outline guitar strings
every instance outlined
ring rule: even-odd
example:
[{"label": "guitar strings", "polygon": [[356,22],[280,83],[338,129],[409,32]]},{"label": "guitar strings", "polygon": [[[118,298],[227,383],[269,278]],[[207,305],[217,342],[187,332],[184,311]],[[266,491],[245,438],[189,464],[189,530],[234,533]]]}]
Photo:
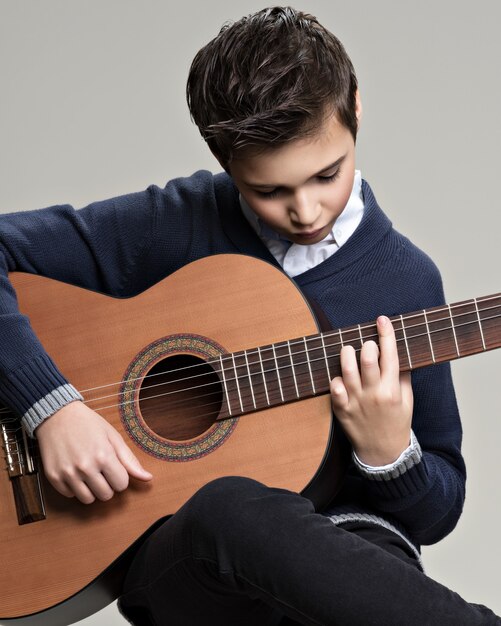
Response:
[{"label": "guitar strings", "polygon": [[[366,325],[356,325],[340,329],[336,329],[322,333],[324,340],[333,337],[338,337],[340,332],[346,333],[363,331],[374,328],[376,321],[364,323]],[[479,304],[493,300],[499,300],[499,303],[489,307],[482,308],[479,312],[483,313],[501,306],[501,294],[492,295],[478,300]],[[191,365],[171,370],[171,373],[176,373],[183,370],[192,370],[205,365],[219,363],[219,356],[217,359],[205,361],[202,363]],[[307,342],[319,339],[321,335],[317,335],[301,338],[297,338],[293,341],[277,343],[289,343],[291,347],[299,344],[303,345],[304,338]],[[121,380],[117,382],[110,383],[86,389],[80,390],[82,394],[99,389],[119,385],[127,381]],[[428,325],[439,323],[445,321],[452,323],[450,328],[455,328],[460,325],[455,325],[450,313],[448,316],[434,320],[429,320]],[[423,310],[404,317],[404,321],[423,316]],[[155,374],[149,374],[145,377],[131,378],[128,382],[132,382],[136,380],[142,380],[149,377],[161,376],[163,372]],[[427,326],[426,322],[422,323],[405,326],[405,331],[420,327]],[[449,305],[451,309],[463,307],[467,306],[471,306],[471,301],[463,303],[457,303],[454,305]],[[476,315],[476,311],[468,311],[455,315],[456,319],[468,315]],[[433,313],[449,312],[449,306],[434,310]],[[257,349],[245,350],[248,357],[257,354]],[[364,337],[364,340],[369,340],[378,337],[377,333]],[[222,359],[227,361],[231,359],[231,354],[222,354]],[[335,344],[329,344],[329,348],[339,345],[343,345],[342,340]],[[395,318],[392,323],[400,322],[400,318]],[[302,354],[299,350],[295,355]],[[478,319],[472,323],[478,324]],[[401,327],[395,331],[402,331]],[[348,339],[343,343],[349,343]],[[408,337],[409,340],[415,337]],[[185,379],[177,379],[180,381]]]},{"label": "guitar strings", "polygon": [[[3,414],[4,416],[0,418],[5,432],[8,433],[16,432],[21,429],[18,418],[8,409],[4,409],[0,408],[0,415]],[[13,447],[13,441],[9,442],[9,446],[8,455],[4,453],[3,456],[3,460],[9,465],[3,469],[8,470],[8,466],[16,462],[12,460],[13,456],[18,458],[17,464],[21,467],[24,462],[23,456],[24,452],[19,450],[18,441],[17,438]],[[449,317],[452,323],[451,325],[440,329],[432,330],[431,333],[435,333],[445,332],[457,328],[473,324],[478,325],[478,320],[462,323],[464,324],[454,324],[452,317]],[[294,365],[304,365],[309,363],[322,362],[322,369],[326,361],[325,356],[317,359],[309,359],[309,361],[303,361]],[[422,326],[428,326],[431,324],[443,321],[448,318],[442,318],[438,320],[430,320],[427,325],[426,323],[416,324],[409,327],[405,327],[405,330]],[[409,341],[418,337],[430,334],[430,330],[426,332],[418,335],[414,335],[397,339],[397,343],[405,340]],[[353,327],[349,329],[346,329],[346,332],[356,332],[359,328],[364,329],[373,328],[375,323],[371,323],[362,327]],[[188,389],[184,389],[176,392],[168,392],[147,398],[146,400],[164,396],[171,395],[174,393],[180,393],[190,390]],[[220,392],[219,389],[214,392],[189,398],[191,400],[203,397],[209,397],[217,394],[220,398]],[[272,389],[269,397],[271,400],[271,404],[276,404],[274,399],[278,399],[280,394],[276,391]],[[198,405],[197,409],[216,405],[220,406],[221,402],[219,400],[216,402],[206,403],[202,405]],[[97,408],[96,411],[102,411],[111,408],[119,407],[122,404],[127,404],[128,402],[121,403],[105,407]],[[39,458],[39,450],[35,448],[35,450],[30,452],[31,457]],[[494,319],[496,319],[501,316],[499,314],[480,320],[483,322]],[[337,335],[339,331],[332,331],[334,332],[324,334],[324,338],[332,337],[333,335]],[[288,365],[276,368],[275,371],[279,369],[291,369],[293,365]],[[13,423],[17,425],[16,429],[8,428],[6,423]],[[485,308],[480,311],[483,313],[487,310],[491,310],[494,308],[498,308],[499,304],[492,307]],[[458,317],[474,314],[477,312],[468,311],[468,312],[460,314]],[[419,317],[424,313],[420,312],[408,317],[405,320],[415,317]],[[324,347],[331,348],[335,346],[342,345],[341,342],[334,344],[329,344]],[[484,302],[490,299],[498,299],[500,296],[492,296],[481,301]],[[303,339],[307,342],[313,339],[318,340],[319,336],[318,335],[309,339],[305,338]],[[197,414],[197,417],[202,417],[210,415],[214,412],[212,411],[203,415]],[[362,338],[366,341],[373,337],[377,337],[377,334]],[[281,378],[284,383],[292,377],[286,376]],[[254,372],[249,376],[256,375],[261,376],[263,372]],[[207,385],[212,385],[217,384],[219,387],[221,384],[219,380]],[[94,388],[95,389],[103,387],[112,386],[114,383]],[[323,346],[314,348],[312,350],[323,350]],[[328,357],[330,358],[334,358],[340,355],[337,353]],[[178,369],[191,369],[197,366],[186,366],[188,367]],[[465,304],[461,304],[459,305],[455,305],[455,308],[467,305]],[[238,379],[238,373],[235,379],[229,379],[228,382]],[[360,348],[355,348],[355,352],[358,352],[362,349]],[[271,359],[265,359],[264,361],[271,360],[275,361],[275,358]],[[246,375],[240,378],[247,379],[248,375]],[[402,327],[395,330],[398,331],[402,331]],[[175,401],[169,404],[169,406],[176,403]],[[301,354],[303,352],[297,352],[295,355]],[[295,343],[303,343],[303,341],[298,341]],[[13,417],[9,417],[5,414],[9,414]],[[448,309],[441,309],[442,312]],[[272,371],[274,370],[266,370],[266,372]],[[179,400],[178,404],[184,400]],[[173,382],[181,382],[179,381],[170,381]],[[198,387],[190,388],[191,389],[195,389]],[[277,358],[285,358],[280,356]],[[398,318],[394,321],[399,321]],[[326,394],[326,391],[321,392]],[[161,386],[162,384],[154,386]],[[96,401],[96,399],[91,400],[92,401]],[[276,375],[280,378],[279,374]],[[145,387],[146,390],[149,387]],[[252,413],[251,409],[249,412]],[[349,341],[344,342],[348,343]]]},{"label": "guitar strings", "polygon": [[[10,466],[18,464],[21,473],[23,473],[24,458],[25,450],[20,450],[17,438],[16,438],[15,442],[10,441],[8,453],[7,455],[4,444],[4,453],[2,457],[7,464],[8,465],[2,469],[8,471],[9,467]],[[18,419],[13,416],[12,418],[1,418],[2,423],[4,426],[4,430],[7,434],[21,430]],[[36,448],[30,452],[31,459],[40,459],[40,454],[38,448]],[[280,404],[274,402],[280,395],[277,391],[271,390],[270,397],[273,404]],[[215,405],[220,406],[222,402],[218,402],[206,403],[197,407],[199,409],[203,407],[213,406]],[[5,426],[5,422],[13,422],[18,424],[17,428],[13,429],[10,429]],[[452,326],[433,331],[434,332],[444,332],[452,328]],[[107,408],[113,408],[121,405],[119,404],[108,407],[103,407],[95,410],[101,411]],[[212,411],[203,415],[197,414],[197,417],[202,417],[211,415],[214,412]],[[219,390],[205,395],[207,397],[217,394],[219,395]],[[476,322],[467,322],[461,325],[463,326],[475,323]],[[485,319],[495,319],[501,315],[497,315]],[[324,361],[324,358],[319,358],[312,361]],[[160,394],[160,396],[169,395],[171,394],[169,392],[165,394]],[[286,381],[290,377],[284,377],[283,380]],[[17,457],[17,461],[13,460],[12,457]],[[249,409],[248,413],[252,413],[253,411]],[[355,350],[356,352],[361,350],[361,348]],[[320,393],[325,394],[326,390]],[[339,356],[339,354],[335,354],[334,356]],[[220,384],[219,381],[214,384]],[[200,398],[205,396],[196,396]],[[289,368],[292,366],[284,366]],[[228,419],[232,419],[231,415]],[[288,402],[293,400],[287,400]]]},{"label": "guitar strings", "polygon": [[[183,382],[199,377],[208,375],[205,373],[203,374],[197,374],[166,383],[159,383],[145,386],[142,390],[150,389],[156,387],[162,387],[171,384]],[[186,370],[192,371],[206,364],[210,365],[214,363],[219,363],[219,359],[216,361],[209,361],[202,363],[171,370],[170,374],[175,374],[181,371]],[[121,384],[126,381],[121,381],[117,383],[109,383],[109,384],[82,390],[81,394],[103,388],[115,386]],[[149,374],[143,377],[129,379],[130,382],[149,379],[160,376],[164,373],[162,372],[155,374]],[[116,397],[115,393],[90,399],[86,402],[97,402],[109,398]],[[327,339],[333,335],[338,336],[339,331],[333,331],[323,335]],[[421,323],[408,326],[406,330],[423,326],[426,324]],[[327,348],[337,347],[343,343],[339,342],[326,345]],[[372,324],[361,327],[362,330],[372,329],[374,327],[374,323],[370,323]],[[303,345],[302,339],[297,341],[289,342],[291,346],[300,344]],[[364,338],[365,340],[369,340],[373,338],[377,338],[377,332]],[[318,334],[317,336],[306,338],[306,342],[318,340]],[[262,359],[263,366],[275,359],[271,358],[267,359]],[[444,321],[449,318],[441,318],[438,320],[434,320],[429,323],[438,323]],[[302,354],[306,354],[307,350],[303,350],[294,353],[295,356],[299,356]],[[423,336],[427,332],[420,335],[413,335],[407,338],[409,340]],[[249,350],[246,356],[250,356],[257,353],[255,351]],[[294,364],[298,366],[307,364],[307,360]],[[466,313],[462,313],[456,317],[472,314],[470,312]],[[498,307],[489,307],[481,311],[491,310]],[[358,326],[357,328],[345,332],[358,332]],[[223,360],[227,360],[232,357],[223,357]],[[397,339],[397,343],[404,340],[405,339]],[[102,407],[97,410],[102,410],[109,407]],[[181,390],[184,391],[192,390],[191,388]],[[339,355],[335,354],[330,357],[333,358]],[[219,380],[214,383],[208,383],[211,384],[218,384]],[[455,327],[462,326],[457,324],[456,323]],[[229,382],[236,379],[228,379]],[[410,317],[417,317],[417,315],[409,316]],[[5,412],[0,409],[0,413]],[[312,348],[316,350],[321,348]],[[347,339],[344,343],[348,343]],[[356,340],[358,343],[358,336]],[[397,331],[402,329],[396,329]],[[204,385],[200,385],[202,388]]]},{"label": "guitar strings", "polygon": [[[14,442],[10,441],[9,444],[8,454],[6,454],[5,445],[4,448],[3,460],[7,462],[8,465],[3,469],[8,470],[9,465],[16,464],[21,468],[24,464],[24,455],[25,451],[18,446],[23,444],[16,438]],[[209,397],[215,395],[220,395],[219,390],[191,398],[190,400],[203,397]],[[196,409],[212,406],[220,406],[221,402],[217,401],[218,402],[210,402],[202,405],[198,405]],[[273,404],[280,394],[275,390],[271,390],[270,397]],[[36,448],[30,452],[31,457],[36,459],[40,458],[39,450]],[[4,425],[7,421],[19,424],[19,421],[13,417],[11,418],[2,418],[2,422]],[[22,428],[18,425],[16,429],[4,429],[6,433],[10,433],[19,431]],[[96,411],[102,411],[106,409],[121,406],[121,404],[98,408]],[[452,328],[452,326],[432,331],[436,333],[444,332]],[[177,392],[168,392],[158,396],[154,396],[148,399],[170,395]],[[211,415],[214,412],[213,411],[203,414],[197,414],[197,417],[202,417]],[[326,360],[323,357],[318,359],[314,359],[310,361],[312,363],[316,361],[319,362],[323,362]],[[476,322],[464,322],[466,323],[456,326],[467,326]],[[286,376],[282,378],[284,382],[291,378],[291,376]],[[500,314],[486,319],[495,319],[501,316]],[[339,356],[339,353],[330,356],[331,358]],[[289,366],[285,366],[281,369],[291,368],[290,364]],[[17,461],[13,461],[11,457],[17,457]],[[419,335],[414,335],[413,337],[423,336],[426,333]],[[169,407],[176,403],[169,402]],[[209,384],[220,384],[219,380],[214,383]],[[359,348],[354,350],[358,352],[362,349]],[[123,402],[122,404],[127,404],[130,402]],[[325,394],[326,390],[320,393]],[[250,415],[253,411],[249,410]],[[322,348],[313,348],[317,350]],[[232,419],[231,415],[228,419]],[[303,364],[307,363],[305,360]],[[190,389],[196,389],[196,387]]]},{"label": "guitar strings", "polygon": [[[417,335],[408,336],[401,339],[396,339],[397,343],[404,341],[404,342],[433,333],[450,330],[454,328],[458,328],[466,324],[452,324],[451,326],[435,330]],[[146,389],[159,386],[165,386],[170,384],[182,382],[188,380],[202,376],[206,376],[208,374],[202,374],[163,383],[159,383],[155,385],[150,385],[142,388]],[[176,373],[179,371],[187,369],[192,370],[204,365],[214,363],[208,360],[207,362],[177,369],[178,370],[173,370],[169,373]],[[428,324],[417,324],[407,327],[407,330],[424,326],[428,326],[431,324],[444,321],[449,318],[442,318],[438,320],[431,320]],[[294,366],[306,365],[315,361],[324,361],[325,357],[321,357],[320,359],[311,359],[294,364]],[[90,399],[86,402],[96,402],[111,397],[115,397],[117,394],[112,394]],[[163,394],[160,394],[160,396],[173,394],[174,393],[182,393],[193,389],[197,387],[190,387],[192,388],[183,389],[176,392],[167,392]],[[329,348],[337,347],[343,344],[340,342],[332,344],[328,344],[324,347]],[[337,336],[339,331],[335,331],[324,335],[324,339],[335,335]],[[99,387],[92,388],[91,390],[116,385],[122,383],[110,383],[110,384]],[[320,339],[319,335],[306,339],[306,342]],[[294,352],[294,356],[308,353],[307,350]],[[275,358],[262,359],[263,366],[266,362],[275,361]],[[162,373],[158,374],[148,375],[141,378],[144,380],[151,377],[161,375]],[[213,383],[208,383],[205,385],[200,385],[200,388],[209,385],[216,384],[220,385],[220,381],[216,381]],[[95,410],[102,410],[120,405],[109,405],[111,406],[101,407]],[[365,341],[377,336],[377,333],[363,338]],[[374,327],[374,323],[361,327],[365,329]],[[348,332],[357,332],[358,326],[349,330]],[[227,379],[227,382],[231,382],[238,379],[238,374],[236,378]],[[470,315],[473,313],[469,312],[468,313],[464,313],[456,317],[460,317],[466,315]],[[310,350],[318,350],[323,349],[323,345],[322,347],[310,348]],[[498,307],[490,307],[481,311],[484,312]],[[486,318],[482,321],[486,321],[489,319],[493,319],[499,316],[494,316],[492,317]],[[8,409],[0,409],[0,414],[8,411]],[[475,321],[466,323],[469,324],[479,324],[476,320]],[[262,372],[254,372],[253,375],[260,375]],[[338,356],[338,354],[334,354],[329,357],[334,358]],[[285,365],[282,369],[291,367],[291,365]],[[297,341],[296,344],[303,344],[303,341]],[[409,317],[416,317],[419,315],[417,314]],[[403,330],[396,328],[397,332]],[[359,338],[357,337],[355,341],[359,342]],[[286,358],[288,357],[280,356],[278,358]],[[350,343],[347,339],[344,343]],[[219,359],[213,362],[219,363]],[[273,370],[280,369],[282,368],[273,368]],[[247,375],[240,378],[247,378]],[[250,350],[247,355],[252,353]],[[290,345],[294,345],[293,341]],[[155,397],[160,397],[158,396],[152,396]],[[86,391],[85,389],[82,393]]]},{"label": "guitar strings", "polygon": [[[190,397],[188,402],[192,402],[193,400],[217,394],[219,396],[221,384],[221,380],[216,381],[197,386],[187,388],[179,390],[167,392],[144,398],[145,401],[153,399],[172,395],[206,387],[217,385],[218,389],[213,392]],[[325,356],[311,359],[299,363],[295,363],[294,366],[320,363],[322,371],[326,364]],[[462,324],[458,324],[430,331],[433,333],[437,333],[449,331],[453,328],[457,328],[478,323],[475,321],[470,321]],[[99,412],[104,410],[121,406],[135,402],[135,400],[131,400],[115,404],[96,408],[95,410]],[[157,385],[152,385],[148,387],[143,388],[148,389],[152,387],[163,386],[176,382],[176,383],[193,378],[198,376],[194,376],[174,381],[170,381],[166,383],[161,383]],[[292,369],[292,363],[284,366],[274,368],[270,370],[265,370],[265,373],[276,372],[279,370]],[[178,400],[170,400],[168,405],[172,407],[179,404],[186,403],[186,399],[181,398]],[[245,375],[227,379],[227,382],[249,379],[249,373],[246,373]],[[276,375],[285,383],[289,382],[294,377],[289,375],[280,377],[280,373]],[[101,400],[107,397],[115,397],[115,393],[114,395],[91,399],[86,401],[87,406],[92,402]],[[407,342],[418,337],[426,336],[429,333],[421,333],[423,334],[408,336]],[[220,402],[215,402],[202,405],[198,405],[197,409],[207,406],[212,406],[215,404],[220,404]],[[255,376],[262,377],[263,373],[262,371],[250,373],[250,377]],[[338,347],[340,343],[326,345],[326,348]],[[332,359],[338,357],[340,353],[335,353],[327,357]],[[496,315],[484,319],[483,321],[500,317],[500,315]],[[323,346],[319,346],[311,349],[311,351],[316,350],[323,350]],[[280,394],[271,390],[271,393],[276,395],[272,399],[278,398]],[[197,413],[197,417],[203,417],[211,414],[207,413],[201,415]],[[401,339],[397,339],[397,343],[405,341],[405,337]],[[361,348],[355,348],[355,352],[361,351]],[[275,359],[267,359],[267,361],[275,361]],[[414,327],[424,326],[423,323]],[[280,355],[278,358],[287,358]],[[127,392],[122,392],[118,395],[122,395]],[[316,368],[315,371],[318,372],[320,368]],[[294,354],[301,354],[300,351]],[[306,354],[306,351],[301,352]],[[240,367],[244,367],[242,364]]]},{"label": "guitar strings", "polygon": [[[450,317],[447,318],[441,318],[438,320],[430,320],[428,324],[424,323],[416,324],[406,327],[406,331],[425,326],[427,327],[427,332],[416,335],[406,336],[396,340],[397,344],[400,342],[410,341],[413,339],[434,333],[459,328],[466,324],[451,324],[451,326],[441,329],[433,330],[428,332],[428,327],[432,324],[450,320],[453,321]],[[146,386],[142,388],[144,390],[152,388],[165,386],[171,384],[183,382],[192,379],[203,376],[207,376],[207,373],[206,373],[196,375],[170,381]],[[219,363],[220,359],[213,361],[208,361],[201,363],[172,370],[168,373],[173,374],[183,370],[193,370],[204,365],[210,365],[214,363]],[[325,344],[326,348],[334,348],[352,341],[358,342],[361,339],[357,338],[352,340],[339,341],[333,344]],[[115,397],[116,393],[89,399],[87,403],[100,401],[109,397]],[[97,387],[82,391],[82,394],[89,391],[121,384],[125,381],[121,381],[120,383],[111,383]],[[130,379],[129,382],[136,380],[146,380],[163,374],[165,372],[159,372],[161,373],[148,375],[135,379]],[[319,360],[325,360],[321,357],[320,359],[309,359],[305,361],[293,364],[295,366],[304,365]],[[334,336],[338,337],[339,330],[323,334],[324,339]],[[193,389],[193,387],[180,390],[176,392],[169,392],[159,395],[169,395],[175,393],[182,393]],[[308,343],[308,341],[318,341],[320,338],[320,334],[312,337],[303,339]],[[277,360],[274,358],[265,358],[259,361],[264,365],[268,362]],[[366,341],[379,336],[376,333],[362,338]],[[361,326],[361,330],[370,328],[371,330],[374,326],[374,322],[369,325]],[[294,352],[294,356],[299,356],[308,352],[308,350]],[[303,345],[303,340],[299,340],[295,342],[289,342],[291,346],[300,344]],[[482,313],[499,307],[495,306],[482,309]],[[358,326],[344,332],[358,332]],[[220,384],[218,380],[214,382],[204,385],[200,385],[200,388],[212,384]],[[457,318],[467,315],[475,314],[469,311],[470,312],[462,313]],[[238,374],[235,378],[226,379],[228,383],[238,379]],[[103,410],[117,405],[111,405],[95,410]],[[424,314],[422,312],[420,314],[416,313],[408,318],[420,316]],[[247,356],[258,353],[255,351],[248,351]],[[323,349],[323,347],[310,348],[310,351]],[[0,409],[0,414],[7,412],[9,409]],[[478,324],[477,320],[473,321],[467,324]],[[227,357],[222,356],[222,360],[227,360],[232,357]],[[279,354],[278,358],[290,358]],[[494,317],[484,318],[484,322]],[[334,354],[329,357],[334,358],[339,354]],[[260,372],[254,372],[253,375],[260,375]],[[395,330],[402,332],[402,327]],[[282,369],[286,367],[291,367],[291,365],[285,365]],[[499,298],[497,296],[489,298],[490,299]],[[243,375],[243,379],[247,378],[247,375]],[[271,368],[274,370],[281,369],[281,368]],[[119,395],[120,395],[126,392],[120,392]],[[152,396],[156,398],[160,396]],[[254,366],[257,363],[253,363]]]},{"label": "guitar strings", "polygon": [[[413,335],[396,339],[396,344],[408,342],[417,338],[450,330],[472,324],[478,324],[477,321],[456,324],[443,328],[432,330],[428,332]],[[207,376],[207,373],[203,373],[176,379],[175,380],[166,382],[153,384],[142,387],[142,390],[152,389],[158,387],[164,387],[171,384],[178,384],[193,379]],[[291,367],[296,367],[317,361],[325,361],[325,356],[323,357],[309,359],[294,363],[292,359],[290,364],[280,367],[275,367],[270,370],[265,370],[265,372],[275,371]],[[197,368],[201,365],[207,364],[210,365],[214,363],[219,364],[219,359],[216,361],[207,361],[203,363],[176,369],[169,371],[169,374],[174,374],[187,369],[193,369]],[[214,384],[220,384],[220,380],[210,383],[208,383],[193,387],[186,388],[181,390],[169,392],[160,395],[167,395],[184,392]],[[351,340],[339,341],[329,344],[325,344],[326,349],[338,348],[344,344],[350,344],[351,341],[356,341],[357,343],[361,340],[358,338]],[[298,351],[293,353],[293,356],[300,356],[314,351],[323,350],[323,345],[315,347],[311,347],[307,350]],[[116,397],[116,393],[89,399],[88,402],[97,402],[112,397]],[[268,363],[276,361],[275,357],[261,359],[260,363],[256,362],[251,363],[255,366],[262,363],[263,367]],[[226,378],[226,382],[232,382],[241,379],[247,379],[249,375],[248,373],[239,377],[238,375],[234,378]],[[406,329],[425,327],[427,325],[422,323],[411,326]],[[363,338],[366,341],[379,336],[375,333]],[[276,359],[290,359],[290,355],[277,355]],[[320,336],[316,336],[306,340],[306,342],[310,341],[320,341]],[[327,358],[336,358],[341,353],[335,353],[333,354],[327,355]],[[130,380],[129,382],[140,380],[145,380],[150,377],[147,375],[144,377]],[[483,322],[499,317],[499,315],[484,318]],[[234,367],[232,365],[232,369],[247,367],[243,363]],[[261,372],[252,372],[251,375],[261,375]],[[439,320],[434,320],[437,322],[445,321],[446,317]],[[119,396],[127,393],[127,391],[119,392]],[[359,329],[354,329],[350,332],[357,332]],[[303,341],[299,341],[295,344],[303,344]],[[247,354],[248,357],[253,352],[249,351]],[[157,376],[162,374],[162,373],[152,375]],[[396,329],[397,332],[402,330],[400,329]],[[110,407],[101,407],[105,409]],[[356,352],[360,351],[356,348]],[[364,328],[369,328],[369,325]],[[327,337],[324,334],[324,339]],[[280,347],[286,347],[284,345]],[[239,354],[238,356],[244,356]],[[431,321],[428,326],[432,323]],[[490,307],[494,308],[498,307]],[[118,384],[122,383],[114,383]],[[160,396],[152,396],[156,397]]]},{"label": "guitar strings", "polygon": [[[166,392],[143,398],[145,402],[149,400],[156,399],[162,397],[171,396],[175,394],[182,393],[216,385],[220,387],[222,382],[218,380],[213,382],[205,384],[174,391]],[[201,394],[197,396],[190,396],[189,400],[181,398],[173,401],[169,398],[169,407],[185,404],[187,406],[193,400],[214,395],[219,394],[219,389],[213,392]],[[326,368],[326,360],[324,356],[321,357],[309,359],[309,361],[303,361],[299,363],[295,363],[294,367],[316,363],[322,366],[315,369],[315,373]],[[262,371],[257,371],[250,374],[247,373],[233,378],[226,379],[226,382],[240,381],[247,380],[254,376],[263,377]],[[117,404],[109,405],[93,409],[97,412],[126,405],[136,402],[136,399],[120,402]],[[265,374],[278,372],[280,370],[287,370],[292,369],[292,364],[276,367],[264,371]],[[294,375],[287,374],[284,376],[277,375],[282,383],[288,383],[294,379]],[[216,404],[220,404],[219,401],[202,405],[197,405],[197,409],[207,406],[212,406]],[[274,394],[273,399],[281,397],[280,391],[272,391],[270,395]],[[430,331],[434,333],[445,332],[453,327]],[[406,339],[409,340],[415,338],[425,336],[427,332],[420,335],[415,335]],[[340,352],[328,356],[328,360],[340,356]],[[197,413],[197,417],[206,417],[212,413],[201,414]],[[323,353],[323,346],[310,349],[316,351],[321,350]],[[456,325],[456,327],[465,326],[475,322],[468,322],[461,325]],[[361,352],[361,348],[354,348],[356,353]],[[234,390],[235,397],[238,397],[238,391]],[[92,399],[86,402],[87,405],[95,400]],[[242,411],[236,410],[235,413],[242,414]],[[128,392],[122,392],[117,395],[124,395]],[[501,316],[496,316],[488,319],[494,319]],[[229,405],[228,394],[226,395],[228,405]],[[265,406],[261,406],[260,409],[268,408]],[[171,384],[166,382],[164,385]],[[278,357],[282,359],[287,357]],[[228,419],[232,417],[231,413]],[[115,393],[113,396],[106,397],[115,397]],[[396,341],[404,341],[404,339]],[[275,359],[267,359],[270,361]],[[325,393],[324,389],[321,393]],[[274,404],[272,401],[270,405]],[[301,399],[300,397],[295,399]]]}]

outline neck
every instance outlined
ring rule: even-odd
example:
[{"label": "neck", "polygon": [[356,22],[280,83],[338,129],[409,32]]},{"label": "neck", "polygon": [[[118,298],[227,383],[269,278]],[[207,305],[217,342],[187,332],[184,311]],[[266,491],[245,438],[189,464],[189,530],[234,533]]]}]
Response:
[{"label": "neck", "polygon": [[[219,361],[213,364],[219,371],[224,387],[226,402],[220,420],[321,394],[328,393],[330,380],[341,374],[340,353],[342,346],[351,345],[359,353],[363,342],[370,340],[379,341],[375,322],[371,322],[238,352],[220,357]],[[395,331],[401,372],[406,371],[471,355],[501,347],[501,293],[490,296],[431,308],[408,314],[391,317]]]}]

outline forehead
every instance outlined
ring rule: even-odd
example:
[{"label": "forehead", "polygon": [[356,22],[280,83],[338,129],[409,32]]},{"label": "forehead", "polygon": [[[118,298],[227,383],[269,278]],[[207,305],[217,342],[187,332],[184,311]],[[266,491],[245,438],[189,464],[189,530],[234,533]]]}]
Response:
[{"label": "forehead", "polygon": [[230,165],[230,172],[236,182],[250,186],[295,186],[327,168],[347,154],[350,150],[354,150],[354,142],[351,133],[334,116],[330,116],[314,135],[293,141],[273,149],[258,154],[236,159]]}]

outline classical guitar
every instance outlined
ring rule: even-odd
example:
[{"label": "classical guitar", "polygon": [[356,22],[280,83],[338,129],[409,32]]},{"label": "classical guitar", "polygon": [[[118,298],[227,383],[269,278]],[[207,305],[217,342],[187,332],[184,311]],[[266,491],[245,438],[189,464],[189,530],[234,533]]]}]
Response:
[{"label": "classical guitar", "polygon": [[[116,427],[155,479],[148,484],[134,483],[110,502],[87,506],[60,496],[44,479],[33,443],[25,436],[16,417],[5,407],[0,407],[0,421],[5,462],[0,481],[0,533],[2,564],[0,575],[0,623],[62,625],[73,623],[102,608],[118,594],[124,569],[142,537],[181,506],[199,487],[214,478],[231,474],[247,475],[271,485],[303,492],[319,506],[330,500],[342,475],[343,446],[330,410],[329,380],[339,373],[339,350],[344,345],[353,344],[357,350],[366,339],[376,339],[375,322],[321,333],[304,297],[287,277],[263,261],[239,255],[219,255],[196,261],[134,298],[117,299],[33,275],[11,274],[22,312],[28,315],[38,336],[61,370],[83,394],[86,403]],[[392,317],[396,330],[401,370],[408,370],[501,347],[501,294]]]}]

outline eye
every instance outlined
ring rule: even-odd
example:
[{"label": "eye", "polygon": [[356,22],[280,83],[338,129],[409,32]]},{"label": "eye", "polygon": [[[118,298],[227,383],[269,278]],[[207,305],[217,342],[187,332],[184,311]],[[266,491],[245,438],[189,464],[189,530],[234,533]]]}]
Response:
[{"label": "eye", "polygon": [[340,168],[330,175],[326,176],[318,176],[317,179],[320,183],[327,183],[332,182],[338,178],[340,174]]},{"label": "eye", "polygon": [[263,198],[267,199],[271,199],[275,197],[280,193],[281,189],[281,188],[278,187],[270,191],[256,191],[257,195],[258,195]]}]

